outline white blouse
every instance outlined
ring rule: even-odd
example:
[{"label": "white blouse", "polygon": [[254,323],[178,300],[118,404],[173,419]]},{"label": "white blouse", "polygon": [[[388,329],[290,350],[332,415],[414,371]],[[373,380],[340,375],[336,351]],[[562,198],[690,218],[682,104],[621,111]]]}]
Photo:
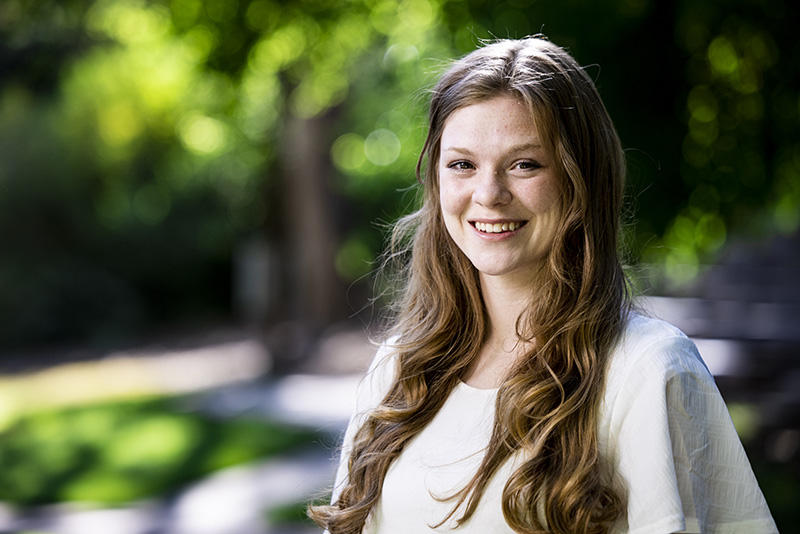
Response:
[{"label": "white blouse", "polygon": [[[627,490],[628,514],[616,527],[617,534],[726,533],[778,533],[724,403],[713,380],[692,342],[682,332],[664,322],[632,314],[619,342],[610,355],[606,386],[598,421],[600,454],[609,459]],[[499,469],[486,489],[474,515],[457,530],[453,520],[433,529],[451,510],[455,502],[445,500],[469,481],[479,466],[491,434],[497,389],[478,389],[462,383],[457,386],[433,420],[407,446],[388,471],[382,493],[364,529],[365,534],[401,534],[434,532],[514,534],[503,518],[501,505],[503,486],[521,459],[514,456]],[[367,412],[378,405],[394,381],[396,360],[389,345],[381,346],[358,392],[357,409],[347,429],[334,492],[334,501],[346,478],[346,462],[356,430],[363,424]]]}]

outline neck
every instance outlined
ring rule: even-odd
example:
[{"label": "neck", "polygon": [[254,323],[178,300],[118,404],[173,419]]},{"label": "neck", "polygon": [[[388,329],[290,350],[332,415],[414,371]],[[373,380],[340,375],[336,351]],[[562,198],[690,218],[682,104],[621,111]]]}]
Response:
[{"label": "neck", "polygon": [[501,341],[507,346],[515,344],[518,339],[516,327],[518,318],[522,315],[530,304],[531,298],[535,298],[537,288],[542,287],[545,267],[543,264],[537,271],[523,274],[515,273],[498,276],[492,276],[481,273],[480,278],[481,290],[489,321],[490,331],[489,339],[495,341]]},{"label": "neck", "polygon": [[528,292],[521,291],[519,287],[502,283],[502,281],[488,277],[481,277],[481,285],[484,303],[486,308],[490,326],[488,342],[496,345],[501,344],[508,349],[518,340],[516,329],[517,320],[523,312],[528,299]]},{"label": "neck", "polygon": [[531,296],[531,280],[523,284],[515,283],[507,278],[481,275],[481,289],[489,323],[488,335],[476,359],[467,375],[466,381],[471,385],[479,387],[499,387],[519,357],[526,353],[531,347],[530,343],[522,342],[517,333],[517,320],[523,314]]}]

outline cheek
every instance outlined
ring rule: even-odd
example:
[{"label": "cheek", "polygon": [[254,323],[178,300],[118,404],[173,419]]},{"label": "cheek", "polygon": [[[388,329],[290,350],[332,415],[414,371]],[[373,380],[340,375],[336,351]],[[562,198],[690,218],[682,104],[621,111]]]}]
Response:
[{"label": "cheek", "polygon": [[551,179],[545,180],[527,182],[527,188],[523,191],[518,191],[518,198],[524,199],[524,203],[529,211],[535,214],[547,214],[551,212],[559,210],[561,200],[559,189],[555,181]]},{"label": "cheek", "polygon": [[541,187],[535,196],[533,203],[530,208],[535,214],[539,222],[542,233],[541,237],[545,240],[551,242],[553,239],[562,219],[562,203],[561,194],[558,188],[553,185],[548,184]]},{"label": "cheek", "polygon": [[467,195],[463,187],[459,187],[454,181],[445,179],[440,181],[440,206],[445,217],[458,215],[463,211],[466,206],[467,199]]},{"label": "cheek", "polygon": [[461,224],[461,215],[464,210],[463,192],[458,189],[460,188],[453,187],[453,184],[445,180],[440,183],[439,201],[443,222],[448,234],[452,238],[458,242]]}]

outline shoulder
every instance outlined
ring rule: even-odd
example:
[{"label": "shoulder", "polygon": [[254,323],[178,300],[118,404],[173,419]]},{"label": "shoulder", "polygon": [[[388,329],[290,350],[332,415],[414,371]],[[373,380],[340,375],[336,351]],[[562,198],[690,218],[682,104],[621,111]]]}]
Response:
[{"label": "shoulder", "polygon": [[693,342],[678,328],[664,321],[635,313],[630,313],[619,339],[609,354],[608,363],[608,388],[613,387],[615,379],[628,380],[634,375],[643,374],[666,381],[676,375],[686,373],[711,378],[710,372]]},{"label": "shoulder", "polygon": [[616,345],[609,355],[606,388],[598,420],[598,438],[601,451],[610,461],[627,490],[629,532],[766,532],[774,532],[774,526],[725,405],[712,377],[693,342],[677,328],[666,322],[631,313]]},{"label": "shoulder", "polygon": [[675,405],[675,400],[690,392],[697,399],[696,392],[719,396],[713,376],[709,371],[695,345],[684,333],[669,323],[631,312],[620,337],[608,356],[605,391],[603,397],[603,412],[613,425],[641,410],[643,417],[649,417],[653,410],[663,410]]},{"label": "shoulder", "polygon": [[397,376],[398,354],[396,344],[397,338],[390,338],[380,344],[366,374],[358,386],[357,395],[357,412],[366,412],[378,406],[390,389]]},{"label": "shoulder", "polygon": [[673,348],[679,350],[689,350],[696,353],[694,345],[682,331],[673,325],[662,320],[643,315],[636,312],[630,312],[627,317],[623,330],[614,351],[619,354],[631,356],[638,352],[668,348]]}]

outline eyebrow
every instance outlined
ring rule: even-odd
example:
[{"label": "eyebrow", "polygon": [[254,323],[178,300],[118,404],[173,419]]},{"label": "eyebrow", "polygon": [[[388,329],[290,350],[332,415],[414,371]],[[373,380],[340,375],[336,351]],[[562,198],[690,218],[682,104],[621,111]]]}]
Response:
[{"label": "eyebrow", "polygon": [[[508,151],[508,153],[517,153],[533,149],[542,149],[542,146],[540,144],[528,143],[517,145],[511,147]],[[441,149],[441,152],[455,152],[471,156],[475,154],[467,148],[460,147],[454,146],[446,147]]]}]

